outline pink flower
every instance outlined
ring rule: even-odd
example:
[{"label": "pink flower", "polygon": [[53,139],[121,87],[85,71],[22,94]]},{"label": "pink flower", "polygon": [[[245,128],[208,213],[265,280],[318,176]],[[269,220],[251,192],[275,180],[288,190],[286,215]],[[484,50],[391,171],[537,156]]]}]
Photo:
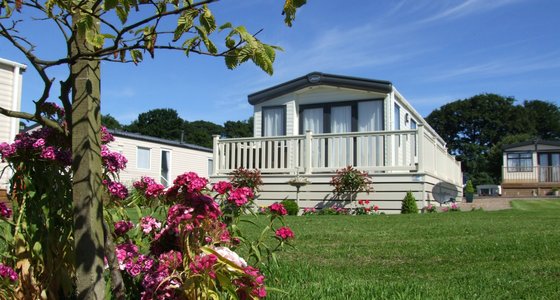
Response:
[{"label": "pink flower", "polygon": [[103,144],[101,148],[101,153],[103,165],[108,172],[114,173],[119,171],[125,169],[128,161],[121,153],[115,152],[110,151],[108,147]]},{"label": "pink flower", "polygon": [[279,203],[275,203],[269,206],[269,208],[271,213],[281,216],[287,215],[287,211],[283,205]]},{"label": "pink flower", "polygon": [[243,268],[247,267],[247,265],[246,261],[237,254],[237,253],[226,247],[215,247],[214,250],[223,257],[232,262],[239,267]]},{"label": "pink flower", "polygon": [[40,153],[40,157],[49,160],[54,160],[56,159],[55,148],[52,146],[48,146],[43,149],[41,155]]},{"label": "pink flower", "polygon": [[117,236],[119,236],[123,235],[135,226],[134,225],[131,221],[129,221],[122,220],[117,222],[114,225],[114,231]]},{"label": "pink flower", "polygon": [[221,181],[214,184],[212,189],[218,193],[219,194],[224,194],[231,190],[233,188],[231,183],[226,181]]},{"label": "pink flower", "polygon": [[150,216],[146,216],[142,218],[141,217],[140,224],[141,226],[143,231],[145,234],[149,234],[153,230],[162,228],[161,227],[161,222],[158,222],[158,220]]},{"label": "pink flower", "polygon": [[0,277],[3,278],[7,278],[11,281],[14,282],[18,280],[18,276],[16,272],[10,267],[0,263]]},{"label": "pink flower", "polygon": [[277,229],[275,233],[277,237],[283,240],[286,240],[291,239],[295,237],[293,231],[288,227],[279,227],[281,228]]},{"label": "pink flower", "polygon": [[10,218],[12,214],[12,210],[11,209],[7,207],[6,203],[2,202],[0,202],[0,217],[6,218],[6,219]]},{"label": "pink flower", "polygon": [[101,126],[101,140],[102,144],[106,144],[111,142],[114,141],[114,136],[110,133],[108,131],[106,127],[105,126]]},{"label": "pink flower", "polygon": [[242,187],[231,191],[229,196],[227,200],[231,203],[236,205],[236,206],[240,207],[249,202],[249,199],[252,199],[254,196],[253,192],[250,188],[246,187]]},{"label": "pink flower", "polygon": [[12,145],[5,142],[1,143],[0,144],[0,155],[2,159],[2,161],[4,161],[13,155],[16,151],[16,147]]},{"label": "pink flower", "polygon": [[110,195],[117,198],[121,199],[125,199],[128,195],[128,190],[122,183],[104,180],[103,185],[104,183]]},{"label": "pink flower", "polygon": [[379,208],[376,204],[373,208],[376,213],[379,209]]},{"label": "pink flower", "polygon": [[42,138],[40,138],[36,140],[33,144],[33,148],[40,148],[44,146],[45,144],[45,140]]},{"label": "pink flower", "polygon": [[213,269],[213,267],[216,263],[218,259],[217,256],[213,255],[214,254],[210,254],[208,255],[204,255],[196,256],[194,260],[189,264],[189,268],[193,273],[198,274],[207,273],[211,278],[215,279],[215,273]]}]

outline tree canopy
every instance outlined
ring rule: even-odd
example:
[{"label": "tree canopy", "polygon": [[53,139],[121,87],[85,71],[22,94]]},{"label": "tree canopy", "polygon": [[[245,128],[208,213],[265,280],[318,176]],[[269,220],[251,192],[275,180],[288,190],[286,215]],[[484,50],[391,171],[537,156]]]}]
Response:
[{"label": "tree canopy", "polygon": [[526,101],[518,106],[514,97],[505,97],[494,94],[479,94],[467,99],[462,99],[446,104],[430,113],[426,120],[447,143],[448,151],[462,161],[463,170],[475,184],[490,183],[499,183],[501,174],[501,147],[507,143],[535,138],[550,139],[558,139],[560,135],[560,108],[552,103],[539,100]]}]

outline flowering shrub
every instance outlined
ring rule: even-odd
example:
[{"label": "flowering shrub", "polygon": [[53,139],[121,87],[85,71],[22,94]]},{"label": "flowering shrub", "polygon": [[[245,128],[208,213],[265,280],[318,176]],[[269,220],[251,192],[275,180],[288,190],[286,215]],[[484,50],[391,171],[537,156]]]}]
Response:
[{"label": "flowering shrub", "polygon": [[260,186],[263,184],[260,171],[256,169],[252,170],[247,169],[243,168],[238,168],[230,173],[230,180],[232,185],[237,188],[240,187],[247,187],[251,189],[254,194],[258,193]]},{"label": "flowering shrub", "polygon": [[[43,127],[31,132],[19,133],[12,144],[0,143],[0,159],[12,169],[13,175],[10,181],[10,193],[13,211],[4,206],[0,206],[0,213],[5,226],[0,226],[3,232],[0,247],[3,251],[4,267],[11,268],[18,266],[13,270],[20,275],[16,287],[12,281],[3,281],[2,285],[13,284],[6,290],[13,291],[13,295],[6,296],[0,293],[0,298],[22,298],[37,299],[41,297],[56,298],[68,298],[74,291],[75,274],[73,228],[72,187],[70,167],[71,163],[70,141],[64,133],[47,127]],[[107,188],[107,192],[111,192],[115,199],[123,199],[126,195],[124,186],[118,184],[118,172],[126,166],[126,160],[122,155],[112,152],[104,145],[101,154],[104,168],[103,179]],[[64,110],[55,104],[46,103],[40,108],[41,116],[58,122],[63,130],[68,130],[64,118]],[[100,137],[104,144],[114,138],[103,128]]]},{"label": "flowering shrub", "polygon": [[317,209],[313,207],[314,208],[304,208],[303,211],[302,215],[314,215],[318,213]]},{"label": "flowering shrub", "polygon": [[433,204],[428,204],[424,209],[425,212],[428,213],[436,213],[437,211],[437,210],[436,206],[432,205]]},{"label": "flowering shrub", "polygon": [[[103,182],[107,196],[104,200],[104,224],[107,234],[105,243],[108,268],[104,277],[114,280],[121,277],[126,287],[125,299],[146,299],[259,298],[266,297],[265,278],[258,268],[268,267],[276,262],[275,252],[290,244],[295,235],[283,222],[284,209],[280,204],[268,209],[270,222],[257,240],[252,241],[245,237],[237,225],[241,214],[250,212],[260,182],[260,173],[245,170],[234,183],[219,183],[212,188],[218,193],[213,199],[207,186],[209,181],[192,172],[182,174],[175,179],[172,186],[165,193],[162,186],[145,177],[134,185],[133,195],[129,197],[127,188],[119,182],[118,173],[126,167],[127,159],[103,145],[101,153],[104,168]],[[13,144],[0,143],[1,158],[15,171],[11,179],[13,211],[4,204],[0,204],[0,220],[7,226],[0,226],[0,249],[5,251],[2,256],[3,262],[0,266],[0,299],[71,298],[75,291],[72,191],[70,166],[71,162],[68,141],[62,133],[45,127],[31,133],[21,133]],[[149,213],[139,219],[138,225],[131,222],[127,212],[127,208],[136,208],[137,213],[142,214],[134,198],[135,194],[145,198],[154,198],[161,202],[154,210],[165,210],[165,218],[159,221],[149,207],[144,209]],[[62,124],[64,111],[56,105],[48,105],[43,113],[49,116],[58,116]],[[114,140],[108,131],[102,129],[100,138],[104,144]],[[237,251],[248,254],[245,259],[237,255]],[[278,243],[273,246],[266,244],[266,239]]]},{"label": "flowering shrub", "polygon": [[332,207],[322,208],[322,209],[318,211],[318,215],[347,215],[350,213],[349,209],[342,207],[338,205],[333,205]]},{"label": "flowering shrub", "polygon": [[379,207],[376,205],[370,206],[370,200],[358,200],[358,204],[359,206],[355,208],[354,213],[356,215],[365,215],[378,214],[379,212]]},{"label": "flowering shrub", "polygon": [[364,192],[369,193],[371,190],[371,180],[368,176],[367,172],[363,172],[353,168],[352,166],[348,166],[343,169],[337,170],[335,175],[331,178],[330,185],[334,187],[333,192],[336,196],[340,196],[348,194],[354,195],[360,192]]},{"label": "flowering shrub", "polygon": [[[230,215],[231,219],[224,218],[223,208],[242,211],[248,208],[253,196],[251,189],[244,187],[233,188],[224,183],[217,183],[211,190],[224,192],[215,196],[218,201],[205,194],[210,191],[201,185],[207,181],[193,173],[185,173],[177,178],[167,192],[164,201],[170,205],[165,222],[161,222],[152,216],[146,216],[140,219],[139,226],[141,230],[130,230],[130,221],[119,221],[115,223],[115,233],[117,244],[116,255],[119,262],[119,267],[123,272],[123,279],[131,288],[129,294],[140,299],[200,299],[211,298],[211,295],[225,295],[234,292],[230,297],[247,298],[260,298],[266,296],[264,277],[261,272],[236,253],[235,249],[243,246],[270,254],[277,250],[294,238],[294,234],[286,225],[275,229],[274,221],[287,213],[281,204],[276,203],[267,208],[271,213],[271,222],[268,228],[272,231],[279,244],[276,248],[267,246],[262,239],[246,245],[237,243],[240,239],[247,240],[238,229],[233,230],[238,215]],[[250,258],[257,258],[263,255],[252,250],[248,252]],[[254,259],[253,263],[260,264],[259,259]],[[229,219],[230,225],[223,222]]]},{"label": "flowering shrub", "polygon": [[452,203],[449,209],[450,212],[459,212],[460,210],[459,206],[455,203]]}]

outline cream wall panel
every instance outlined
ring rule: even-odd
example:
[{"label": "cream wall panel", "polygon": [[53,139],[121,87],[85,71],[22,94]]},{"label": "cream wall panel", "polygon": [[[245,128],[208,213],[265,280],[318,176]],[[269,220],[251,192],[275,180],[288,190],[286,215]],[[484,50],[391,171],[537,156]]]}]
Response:
[{"label": "cream wall panel", "polygon": [[[121,152],[128,160],[127,168],[119,175],[122,182],[130,186],[133,182],[137,180],[142,176],[150,176],[159,182],[161,173],[160,169],[161,165],[161,153],[163,149],[171,152],[169,182],[171,183],[178,175],[192,171],[203,177],[208,177],[208,162],[212,157],[212,153],[203,151],[146,141],[138,140],[126,137],[115,136],[115,141],[109,144],[109,148],[113,151]],[[137,147],[141,147],[150,149],[150,169],[137,168]]]}]

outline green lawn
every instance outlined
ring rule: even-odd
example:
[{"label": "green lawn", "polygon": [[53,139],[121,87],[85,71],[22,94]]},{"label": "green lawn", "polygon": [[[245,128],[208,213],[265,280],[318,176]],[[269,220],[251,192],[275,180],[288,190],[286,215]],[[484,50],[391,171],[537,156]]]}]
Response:
[{"label": "green lawn", "polygon": [[375,216],[322,216],[290,217],[286,220],[296,234],[296,248],[280,254],[280,267],[266,283],[287,293],[270,293],[270,299],[558,299],[560,292],[560,201],[542,201],[514,201],[512,210],[488,212],[482,211],[411,215]]}]

